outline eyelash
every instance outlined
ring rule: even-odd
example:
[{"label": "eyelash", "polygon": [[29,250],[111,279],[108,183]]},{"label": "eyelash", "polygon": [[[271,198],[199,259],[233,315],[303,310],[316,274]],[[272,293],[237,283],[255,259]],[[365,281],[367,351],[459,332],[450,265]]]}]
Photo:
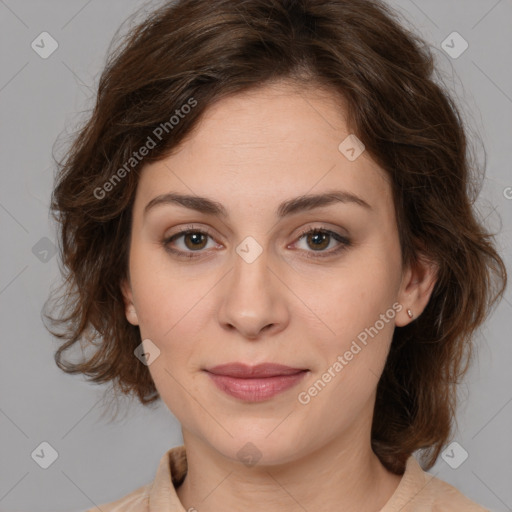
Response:
[{"label": "eyelash", "polygon": [[[306,251],[306,258],[324,258],[333,256],[338,254],[345,250],[351,246],[351,241],[347,238],[331,230],[321,227],[315,227],[301,232],[297,240],[298,241],[307,236],[317,234],[325,234],[329,235],[341,245],[328,251]],[[186,228],[180,228],[180,232],[163,239],[161,243],[166,251],[180,258],[189,259],[204,257],[200,254],[204,251],[181,251],[170,248],[171,242],[184,236],[192,233],[205,235],[212,239],[214,238],[207,228],[200,229]]]}]

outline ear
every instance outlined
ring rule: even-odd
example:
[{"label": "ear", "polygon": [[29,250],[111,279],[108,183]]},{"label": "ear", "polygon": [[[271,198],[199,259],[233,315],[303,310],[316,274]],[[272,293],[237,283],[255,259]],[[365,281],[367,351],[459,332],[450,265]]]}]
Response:
[{"label": "ear", "polygon": [[[396,316],[396,320],[395,325],[401,327],[406,325],[421,315],[428,303],[437,280],[438,269],[438,265],[421,254],[418,256],[418,262],[411,266],[406,267],[403,273],[401,286],[397,300],[404,307]],[[408,309],[413,314],[412,319],[408,313]]]},{"label": "ear", "polygon": [[125,278],[121,283],[121,289],[124,301],[125,307],[125,314],[128,321],[130,323],[133,325],[139,325],[139,322],[135,307],[133,300],[133,295],[131,287],[129,280]]}]

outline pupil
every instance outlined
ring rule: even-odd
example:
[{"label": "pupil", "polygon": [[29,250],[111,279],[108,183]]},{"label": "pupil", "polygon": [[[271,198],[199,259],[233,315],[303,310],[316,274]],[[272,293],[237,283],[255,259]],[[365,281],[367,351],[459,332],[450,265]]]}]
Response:
[{"label": "pupil", "polygon": [[200,233],[190,233],[192,234],[188,234],[188,239],[191,240],[192,240],[192,245],[196,248],[203,242],[205,242],[200,239],[205,237],[204,236],[204,235]]},{"label": "pupil", "polygon": [[315,233],[309,236],[315,239],[314,245],[318,248],[319,247],[323,248],[322,247],[324,246],[320,246],[317,242],[320,242],[320,244],[324,243],[328,236],[328,234],[324,233]]}]

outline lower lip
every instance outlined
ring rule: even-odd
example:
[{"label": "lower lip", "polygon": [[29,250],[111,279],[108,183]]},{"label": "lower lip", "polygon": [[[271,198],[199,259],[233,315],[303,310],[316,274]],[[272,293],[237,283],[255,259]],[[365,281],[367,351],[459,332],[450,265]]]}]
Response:
[{"label": "lower lip", "polygon": [[278,394],[294,386],[303,379],[306,372],[305,370],[295,374],[261,378],[237,378],[223,375],[219,375],[207,372],[209,376],[218,388],[231,396],[245,401],[256,402],[260,402],[269,399]]}]

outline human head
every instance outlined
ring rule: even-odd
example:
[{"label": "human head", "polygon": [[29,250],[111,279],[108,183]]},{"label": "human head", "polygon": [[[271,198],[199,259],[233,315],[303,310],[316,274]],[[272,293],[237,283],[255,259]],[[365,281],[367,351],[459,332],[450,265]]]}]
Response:
[{"label": "human head", "polygon": [[[378,384],[371,445],[387,467],[399,470],[409,454],[417,448],[430,448],[428,463],[432,464],[449,434],[455,402],[454,383],[463,372],[471,348],[469,337],[484,319],[491,301],[491,272],[505,280],[505,269],[487,234],[471,211],[471,169],[461,119],[453,102],[434,80],[432,56],[419,39],[401,27],[383,3],[366,1],[250,1],[241,5],[228,1],[185,1],[166,5],[131,33],[121,51],[113,53],[101,78],[95,110],[63,162],[51,209],[60,213],[62,257],[69,287],[79,291],[69,302],[67,341],[57,352],[56,361],[65,371],[85,372],[96,382],[112,382],[124,392],[132,392],[145,404],[158,399],[149,370],[132,355],[141,340],[138,327],[127,322],[121,283],[127,277],[132,210],[141,168],[162,161],[186,141],[210,106],[222,100],[280,79],[337,92],[343,100],[346,127],[365,144],[365,153],[386,172],[392,194],[403,267],[413,266],[424,257],[437,265],[436,283],[427,306],[414,321],[395,329],[387,362]],[[62,352],[85,335],[96,333],[101,340],[96,355],[82,364],[61,363]],[[155,132],[163,136],[141,161],[124,168],[133,152],[146,145]]]}]

